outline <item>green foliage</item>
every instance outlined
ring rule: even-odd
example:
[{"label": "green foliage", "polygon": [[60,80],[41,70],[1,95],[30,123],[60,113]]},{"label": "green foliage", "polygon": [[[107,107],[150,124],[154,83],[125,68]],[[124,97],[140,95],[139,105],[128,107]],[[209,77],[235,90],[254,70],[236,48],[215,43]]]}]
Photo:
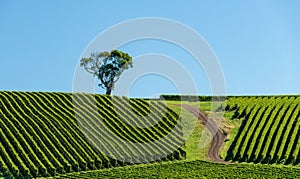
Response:
[{"label": "green foliage", "polygon": [[189,178],[255,178],[300,178],[300,168],[282,167],[278,167],[270,165],[231,164],[229,165],[222,164],[212,163],[196,160],[197,161],[183,162],[177,162],[157,164],[152,164],[132,166],[93,171],[67,174],[54,177],[57,178],[70,178],[68,179],[82,178],[86,179],[93,178]]},{"label": "green foliage", "polygon": [[205,96],[189,95],[160,95],[160,99],[166,100],[169,101],[187,101],[191,102],[204,101],[223,101],[228,98],[227,97],[221,96]]},{"label": "green foliage", "polygon": [[96,52],[92,53],[90,57],[85,58],[81,58],[80,65],[84,67],[86,71],[92,74],[97,77],[100,81],[99,85],[107,90],[106,94],[111,94],[112,89],[113,89],[116,82],[120,77],[124,70],[131,68],[133,66],[132,57],[126,53],[122,52],[118,50],[113,50],[110,52]]},{"label": "green foliage", "polygon": [[[29,92],[0,92],[0,170],[3,176],[27,177],[54,176],[58,174],[99,169],[133,164],[136,158],[156,154],[165,154],[166,157],[160,160],[176,160],[183,159],[185,155],[184,146],[176,150],[170,154],[166,153],[174,146],[183,141],[180,131],[175,137],[157,145],[152,148],[137,152],[138,150],[133,151],[121,146],[119,149],[112,149],[106,150],[112,153],[122,152],[129,157],[132,162],[117,161],[111,157],[106,155],[97,149],[93,142],[101,143],[118,142],[108,135],[100,138],[99,129],[107,129],[124,140],[134,142],[139,142],[143,143],[153,141],[161,138],[168,134],[177,123],[180,126],[178,115],[169,109],[166,111],[161,110],[165,107],[160,101],[148,102],[141,99],[136,99],[132,100],[127,98],[113,97],[102,95],[81,94],[55,93]],[[156,126],[145,128],[133,127],[127,123],[133,122],[142,124],[151,121],[159,121]],[[84,134],[79,124],[78,118],[83,119],[85,128],[92,130],[88,136]],[[104,120],[105,126],[99,126],[99,120]],[[146,116],[151,110],[155,111],[152,115]],[[137,119],[138,116],[145,116],[144,120]],[[95,104],[96,110],[90,108]],[[76,115],[73,113],[76,105]],[[125,118],[119,118],[121,113]],[[92,142],[89,138],[95,139]],[[127,119],[124,123],[123,119]]]},{"label": "green foliage", "polygon": [[300,148],[299,141],[300,133],[299,129],[300,123],[299,115],[300,111],[299,105],[300,97],[296,96],[267,96],[263,97],[239,97],[227,99],[225,109],[233,114],[232,118],[233,120],[242,119],[243,121],[238,133],[235,139],[232,143],[227,153],[226,159],[229,160],[243,162],[265,163],[292,164],[296,165],[300,163],[300,156],[299,158]]}]

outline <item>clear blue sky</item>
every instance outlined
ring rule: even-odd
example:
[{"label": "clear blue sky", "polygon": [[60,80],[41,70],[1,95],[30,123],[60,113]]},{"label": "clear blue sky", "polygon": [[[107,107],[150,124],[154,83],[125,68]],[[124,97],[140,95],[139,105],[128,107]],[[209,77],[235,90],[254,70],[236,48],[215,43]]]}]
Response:
[{"label": "clear blue sky", "polygon": [[[82,53],[93,38],[103,31],[111,26],[126,20],[144,17],[159,17],[172,19],[188,25],[204,37],[216,54],[222,67],[226,83],[226,93],[231,95],[250,94],[300,94],[300,10],[300,2],[295,0],[286,1],[266,0],[240,1],[236,0],[228,1],[209,0],[205,1],[160,1],[135,1],[131,0],[127,1],[74,1],[70,0],[36,1],[28,0],[24,1],[2,0],[0,4],[0,58],[1,62],[0,69],[0,90],[27,91],[60,91],[71,92],[74,72],[77,64]],[[191,57],[167,43],[148,40],[131,43],[121,49],[134,56],[146,53],[156,53],[165,54],[177,59],[188,61]],[[162,93],[176,93],[171,83],[161,77],[153,76],[148,76],[137,81],[130,92],[131,97],[144,97]],[[194,77],[201,94],[210,94],[210,87],[203,70],[196,68],[190,63],[185,63],[186,67]]]}]

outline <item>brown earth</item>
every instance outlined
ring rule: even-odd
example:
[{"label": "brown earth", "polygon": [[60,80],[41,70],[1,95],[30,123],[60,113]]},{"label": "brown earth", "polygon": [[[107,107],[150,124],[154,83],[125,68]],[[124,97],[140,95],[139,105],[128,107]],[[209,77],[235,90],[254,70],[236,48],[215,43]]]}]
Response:
[{"label": "brown earth", "polygon": [[218,127],[214,121],[208,118],[208,117],[195,107],[185,104],[181,104],[181,106],[187,110],[200,119],[202,123],[209,131],[212,135],[213,137],[212,142],[210,148],[208,152],[208,156],[211,161],[215,162],[228,163],[220,158],[220,150],[223,145],[225,138],[225,137]]}]

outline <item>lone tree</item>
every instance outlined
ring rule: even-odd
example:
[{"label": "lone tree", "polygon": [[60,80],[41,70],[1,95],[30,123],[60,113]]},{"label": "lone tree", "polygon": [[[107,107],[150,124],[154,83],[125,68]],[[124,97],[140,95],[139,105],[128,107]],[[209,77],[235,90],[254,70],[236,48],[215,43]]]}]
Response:
[{"label": "lone tree", "polygon": [[105,89],[106,89],[106,94],[110,95],[113,89],[114,89],[114,85],[120,77],[120,76],[125,70],[130,68],[133,66],[132,57],[126,53],[123,52],[118,50],[113,50],[110,52],[97,52],[91,53],[91,56],[87,58],[82,58],[80,62],[80,65],[85,68],[86,71],[92,74],[97,77],[100,81],[99,87],[100,86]]}]

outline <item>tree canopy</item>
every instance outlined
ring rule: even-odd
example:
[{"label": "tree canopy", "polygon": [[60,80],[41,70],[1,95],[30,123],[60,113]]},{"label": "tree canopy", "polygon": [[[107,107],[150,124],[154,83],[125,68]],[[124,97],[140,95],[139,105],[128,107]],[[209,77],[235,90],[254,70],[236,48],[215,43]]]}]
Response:
[{"label": "tree canopy", "polygon": [[86,71],[92,74],[98,78],[100,82],[99,85],[105,89],[106,89],[106,94],[110,95],[113,89],[115,84],[118,80],[123,72],[127,69],[133,67],[132,57],[128,54],[118,50],[113,50],[110,52],[106,51],[102,52],[95,52],[91,53],[90,57],[85,58],[81,58],[80,65],[85,68]]}]

